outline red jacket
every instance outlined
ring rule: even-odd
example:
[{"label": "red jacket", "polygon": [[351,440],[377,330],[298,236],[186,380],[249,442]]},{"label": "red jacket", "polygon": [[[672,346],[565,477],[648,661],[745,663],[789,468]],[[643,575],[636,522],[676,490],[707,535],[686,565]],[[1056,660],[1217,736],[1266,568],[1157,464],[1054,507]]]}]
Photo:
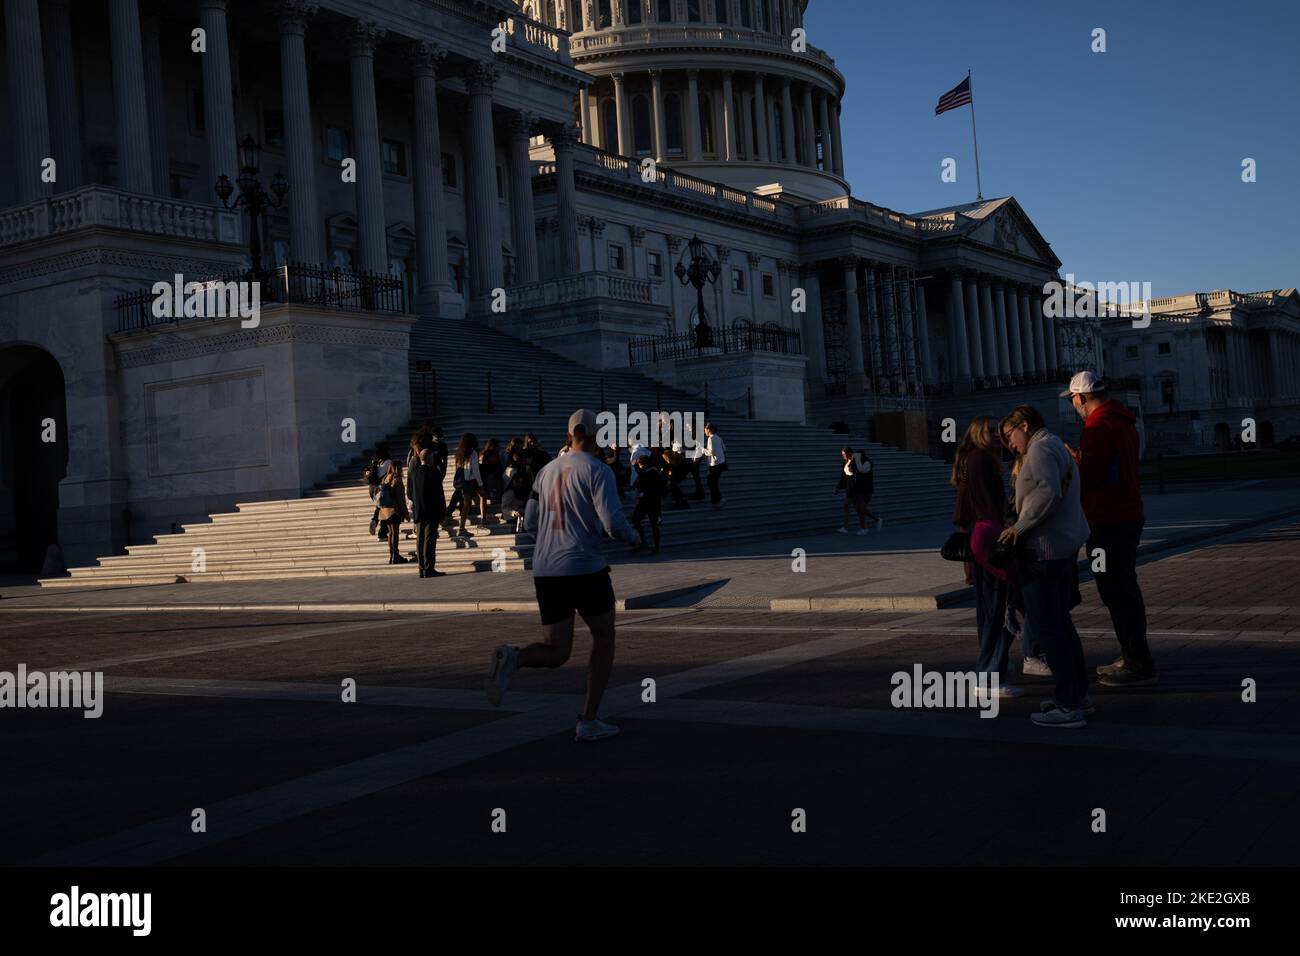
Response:
[{"label": "red jacket", "polygon": [[1144,514],[1139,482],[1139,437],[1135,426],[1136,416],[1118,400],[1110,399],[1092,411],[1085,421],[1081,436],[1078,460],[1081,482],[1082,504],[1088,523],[1095,526],[1143,520]]}]

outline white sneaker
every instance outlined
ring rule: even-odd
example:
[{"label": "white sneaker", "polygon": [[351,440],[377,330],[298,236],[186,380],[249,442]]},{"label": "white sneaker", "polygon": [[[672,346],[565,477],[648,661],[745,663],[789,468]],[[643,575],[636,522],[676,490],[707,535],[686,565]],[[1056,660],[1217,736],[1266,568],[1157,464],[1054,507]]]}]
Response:
[{"label": "white sneaker", "polygon": [[614,736],[620,732],[618,727],[598,719],[588,721],[579,717],[575,731],[575,742],[583,742],[592,741]]},{"label": "white sneaker", "polygon": [[1023,688],[1005,684],[1001,684],[989,689],[987,689],[976,686],[973,692],[973,696],[979,698],[987,696],[1003,699],[1012,699],[1024,696],[1025,692]]},{"label": "white sneaker", "polygon": [[506,691],[511,677],[518,666],[518,648],[508,645],[499,645],[494,652],[491,668],[484,680],[484,689],[488,702],[495,707],[499,707]]},{"label": "white sneaker", "polygon": [[1040,726],[1070,729],[1086,727],[1087,723],[1082,710],[1063,710],[1058,707],[1038,713],[1032,714],[1031,719],[1034,724]]},{"label": "white sneaker", "polygon": [[1022,673],[1027,676],[1052,677],[1052,672],[1044,657],[1025,657],[1023,664]]},{"label": "white sneaker", "polygon": [[861,528],[856,531],[856,536],[865,536],[868,534],[868,530],[865,528]]},{"label": "white sneaker", "polygon": [[840,527],[842,528],[836,529],[836,533],[843,534],[848,534],[849,532],[847,527]]},{"label": "white sneaker", "polygon": [[[1086,695],[1081,699],[1079,709],[1084,716],[1092,716],[1096,713],[1096,709],[1088,695]],[[1060,709],[1054,698],[1040,703],[1040,710],[1044,712],[1056,709]]]},{"label": "white sneaker", "polygon": [[881,530],[883,526],[883,517],[877,518],[876,527],[877,531]]}]

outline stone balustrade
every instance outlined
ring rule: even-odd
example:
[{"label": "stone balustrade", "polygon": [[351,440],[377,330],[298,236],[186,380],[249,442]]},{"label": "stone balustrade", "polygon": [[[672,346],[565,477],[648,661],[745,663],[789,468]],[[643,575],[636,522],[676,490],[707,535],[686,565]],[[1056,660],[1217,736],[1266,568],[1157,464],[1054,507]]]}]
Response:
[{"label": "stone balustrade", "polygon": [[91,228],[110,228],[151,235],[182,238],[236,245],[242,241],[238,214],[212,205],[129,192],[97,184],[0,211],[0,248]]},{"label": "stone balustrade", "polygon": [[513,46],[564,64],[571,64],[570,41],[567,33],[520,14],[509,16],[504,25]]},{"label": "stone balustrade", "polygon": [[[655,48],[676,43],[708,45],[715,44],[732,44],[752,50],[756,48],[775,52],[792,53],[790,36],[741,28],[713,25],[651,24],[579,33],[570,40],[573,55],[589,55],[633,48]],[[806,57],[821,66],[838,74],[832,58],[821,49],[808,44],[805,52],[793,55]]]},{"label": "stone balustrade", "polygon": [[506,291],[506,301],[511,310],[523,310],[600,298],[640,304],[651,304],[653,299],[650,280],[597,272],[587,272],[574,275],[508,287]]}]

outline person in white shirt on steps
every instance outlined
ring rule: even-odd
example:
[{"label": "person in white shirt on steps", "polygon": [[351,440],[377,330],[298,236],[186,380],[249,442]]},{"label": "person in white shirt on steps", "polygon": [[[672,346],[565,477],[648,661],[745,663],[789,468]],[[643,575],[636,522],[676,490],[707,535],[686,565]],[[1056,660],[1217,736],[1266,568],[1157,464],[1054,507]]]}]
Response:
[{"label": "person in white shirt on steps", "polygon": [[559,668],[571,657],[575,613],[581,615],[592,635],[585,706],[576,726],[575,741],[586,742],[618,734],[618,727],[598,719],[598,710],[614,662],[615,598],[608,564],[601,550],[601,530],[632,545],[641,540],[624,513],[611,468],[595,456],[597,427],[595,412],[580,408],[569,418],[570,451],[547,464],[538,473],[526,508],[524,529],[535,536],[532,564],[536,593],[543,626],[543,641],[520,648],[508,645],[497,646],[484,686],[487,699],[494,706],[499,706],[514,671],[521,667]]},{"label": "person in white shirt on steps", "polygon": [[843,508],[843,524],[836,533],[849,534],[848,525],[850,506],[856,510],[859,524],[858,535],[863,537],[868,533],[866,523],[868,515],[875,523],[878,531],[883,525],[883,519],[869,510],[869,502],[874,490],[874,474],[872,461],[865,453],[855,454],[852,448],[847,446],[841,449],[842,473],[834,493],[845,492]]},{"label": "person in white shirt on steps", "polygon": [[725,501],[719,487],[719,482],[723,473],[727,470],[725,442],[717,431],[716,426],[712,422],[706,423],[704,431],[707,437],[704,453],[708,459],[709,469],[707,480],[711,502],[714,508],[719,508]]}]

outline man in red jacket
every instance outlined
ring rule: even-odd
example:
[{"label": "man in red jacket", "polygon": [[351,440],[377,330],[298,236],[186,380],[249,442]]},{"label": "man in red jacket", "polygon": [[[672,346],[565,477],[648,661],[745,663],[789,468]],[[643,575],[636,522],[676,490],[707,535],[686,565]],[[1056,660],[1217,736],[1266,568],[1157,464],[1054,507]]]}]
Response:
[{"label": "man in red jacket", "polygon": [[1099,596],[1109,611],[1122,654],[1115,662],[1098,668],[1099,683],[1113,687],[1149,686],[1157,682],[1155,665],[1148,644],[1145,606],[1136,571],[1137,552],[1144,521],[1138,466],[1140,443],[1134,414],[1118,400],[1106,398],[1105,383],[1091,370],[1074,374],[1068,390],[1062,393],[1084,421],[1078,452],[1071,449],[1079,465],[1082,505],[1091,531],[1087,544],[1089,558],[1094,559],[1099,548],[1104,554],[1104,568],[1095,573]]}]

